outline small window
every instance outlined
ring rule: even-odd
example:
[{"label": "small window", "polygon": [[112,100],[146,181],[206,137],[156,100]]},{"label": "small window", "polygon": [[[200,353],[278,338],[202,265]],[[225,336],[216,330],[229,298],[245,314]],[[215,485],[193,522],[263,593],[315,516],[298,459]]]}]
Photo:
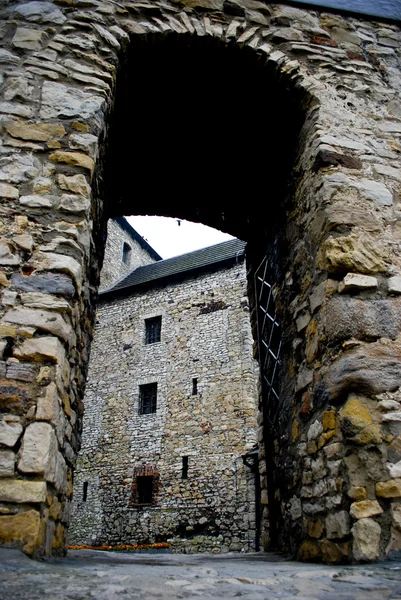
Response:
[{"label": "small window", "polygon": [[89,482],[84,482],[83,485],[83,495],[82,499],[84,503],[85,502],[87,501],[88,483]]},{"label": "small window", "polygon": [[182,479],[187,479],[188,477],[188,456],[183,456],[182,459]]},{"label": "small window", "polygon": [[131,256],[132,249],[128,243],[124,242],[123,244],[122,257],[122,262],[127,265],[129,265],[130,264]]},{"label": "small window", "polygon": [[137,504],[152,504],[153,500],[153,486],[154,480],[153,476],[139,476],[136,478],[137,490]]},{"label": "small window", "polygon": [[150,414],[156,412],[157,404],[157,383],[151,383],[151,384],[140,385],[139,404],[139,414]]},{"label": "small window", "polygon": [[198,380],[197,378],[193,378],[192,381],[192,395],[197,395],[198,393]]},{"label": "small window", "polygon": [[151,344],[160,342],[161,338],[161,326],[162,320],[161,316],[145,319],[145,344]]}]

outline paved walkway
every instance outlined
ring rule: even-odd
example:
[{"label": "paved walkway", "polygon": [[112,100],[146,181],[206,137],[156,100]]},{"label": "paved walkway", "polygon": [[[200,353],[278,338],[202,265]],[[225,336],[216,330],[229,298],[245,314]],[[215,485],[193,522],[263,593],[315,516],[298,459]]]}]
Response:
[{"label": "paved walkway", "polygon": [[372,565],[356,566],[326,566],[286,561],[273,554],[180,555],[164,554],[138,554],[103,552],[87,550],[70,551],[67,558],[43,562],[34,562],[16,550],[0,549],[0,600],[84,600],[88,599],[111,600],[201,599],[288,600],[401,600],[401,560]]}]

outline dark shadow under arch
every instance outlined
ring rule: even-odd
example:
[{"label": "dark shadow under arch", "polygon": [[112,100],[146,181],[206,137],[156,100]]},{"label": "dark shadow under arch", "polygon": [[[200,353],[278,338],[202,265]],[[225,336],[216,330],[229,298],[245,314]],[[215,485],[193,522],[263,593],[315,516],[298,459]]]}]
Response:
[{"label": "dark shadow under arch", "polygon": [[199,38],[195,36],[170,34],[166,36],[133,37],[117,80],[116,101],[109,129],[108,149],[105,165],[105,186],[108,217],[126,214],[153,214],[178,217],[207,224],[248,241],[266,230],[277,218],[279,208],[288,194],[288,183],[297,148],[298,136],[304,120],[304,101],[299,91],[289,90],[287,82],[275,72],[275,65],[267,62],[265,54],[214,38]]}]

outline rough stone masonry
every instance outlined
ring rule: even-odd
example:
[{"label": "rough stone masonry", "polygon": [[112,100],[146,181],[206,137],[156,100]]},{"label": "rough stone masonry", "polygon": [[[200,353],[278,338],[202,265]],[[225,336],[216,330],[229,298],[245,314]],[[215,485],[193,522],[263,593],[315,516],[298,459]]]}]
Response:
[{"label": "rough stone masonry", "polygon": [[[4,544],[18,545],[32,556],[64,552],[70,509],[74,463],[80,442],[85,374],[93,328],[93,314],[107,215],[151,212],[203,221],[249,242],[250,301],[254,304],[251,281],[261,253],[268,254],[283,338],[279,426],[271,430],[269,408],[262,404],[260,439],[269,442],[269,452],[261,451],[261,479],[266,498],[265,519],[277,524],[276,544],[300,558],[332,562],[376,560],[401,547],[401,347],[400,343],[401,239],[400,183],[401,179],[400,28],[391,22],[251,0],[188,0],[151,2],[79,0],[51,2],[5,2],[1,3],[0,104],[2,143],[0,150],[1,221],[0,226],[1,343],[0,422],[0,538]],[[145,119],[142,113],[115,126],[136,97],[135,75],[148,52],[160,52],[165,57],[173,47],[182,58],[195,47],[199,61],[219,57],[232,75],[232,94],[227,99],[216,75],[210,100],[196,105],[197,94],[173,98],[161,138],[134,135],[139,124],[144,132],[161,109],[157,102]],[[132,172],[131,144],[138,149],[146,166],[161,141],[172,141],[177,125],[204,141],[194,166],[191,151],[165,147],[153,177],[141,181],[141,171]],[[116,97],[131,83],[124,111],[111,114]],[[203,112],[216,107],[213,128],[197,127]],[[121,145],[126,161],[116,162],[113,176],[106,170],[118,153],[108,152],[109,142],[114,150]],[[188,201],[179,204],[174,193],[183,174],[194,173],[180,188]],[[218,195],[208,174],[222,174]],[[176,185],[164,196],[162,184],[168,184],[174,171]],[[239,83],[235,79],[236,59],[244,66]],[[159,166],[168,159],[169,168],[158,181]],[[263,98],[251,95],[260,88],[266,92]],[[207,88],[208,77],[203,70],[201,80]],[[251,73],[245,91],[240,85]],[[200,197],[195,192],[207,180]],[[128,192],[117,187],[125,180]],[[154,99],[163,98],[164,85]],[[242,196],[232,201],[238,187]],[[244,177],[242,162],[249,167]]]}]

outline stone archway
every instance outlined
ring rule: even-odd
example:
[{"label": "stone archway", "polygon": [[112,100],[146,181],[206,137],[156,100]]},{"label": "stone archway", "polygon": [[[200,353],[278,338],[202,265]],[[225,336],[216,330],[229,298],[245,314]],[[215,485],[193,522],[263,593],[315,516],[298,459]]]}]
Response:
[{"label": "stone archway", "polygon": [[[399,34],[396,26],[384,26],[385,38],[376,23],[280,6],[269,7],[257,2],[207,8],[152,4],[148,5],[98,3],[80,8],[44,3],[13,3],[5,7],[6,31],[1,59],[6,66],[3,87],[4,141],[0,190],[4,203],[1,254],[3,297],[2,334],[2,464],[0,533],[4,543],[18,543],[31,555],[63,551],[75,454],[78,449],[86,362],[90,341],[105,214],[113,210],[102,204],[103,182],[107,175],[107,115],[115,97],[116,67],[124,61],[124,49],[132,37],[193,36],[237,45],[264,62],[272,81],[303,104],[304,119],[288,197],[272,226],[261,227],[253,202],[239,213],[229,203],[151,211],[197,219],[259,244],[250,245],[256,263],[261,253],[268,253],[276,285],[276,302],[285,333],[283,400],[288,417],[272,441],[276,477],[272,483],[283,523],[280,545],[305,559],[342,560],[374,560],[399,546],[400,477],[398,388],[401,380],[398,307],[399,269],[397,212],[393,208],[399,177],[399,105],[396,99],[398,57],[392,41]],[[370,98],[360,95],[369,86]]]}]

